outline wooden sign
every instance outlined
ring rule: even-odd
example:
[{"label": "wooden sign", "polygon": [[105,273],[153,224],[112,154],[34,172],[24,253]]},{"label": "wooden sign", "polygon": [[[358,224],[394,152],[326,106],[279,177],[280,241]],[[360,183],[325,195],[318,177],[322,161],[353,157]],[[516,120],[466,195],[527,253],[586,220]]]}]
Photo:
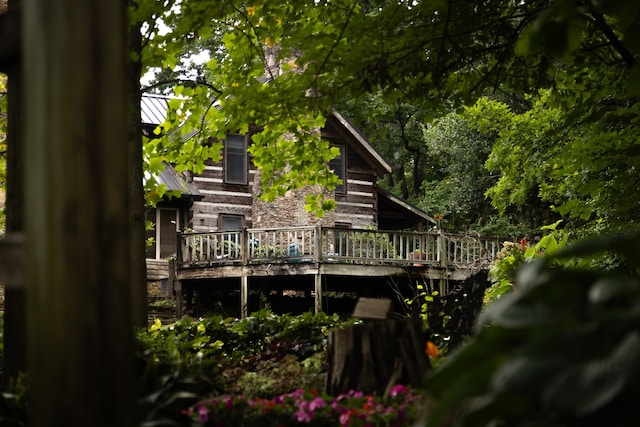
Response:
[{"label": "wooden sign", "polygon": [[362,320],[373,320],[390,319],[393,314],[393,305],[391,299],[375,298],[359,298],[353,313],[353,317]]}]

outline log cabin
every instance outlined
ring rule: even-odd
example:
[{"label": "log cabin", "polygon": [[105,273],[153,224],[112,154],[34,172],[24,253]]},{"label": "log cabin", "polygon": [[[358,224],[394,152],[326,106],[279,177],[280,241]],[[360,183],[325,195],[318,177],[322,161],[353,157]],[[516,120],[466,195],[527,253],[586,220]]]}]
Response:
[{"label": "log cabin", "polygon": [[[405,301],[417,295],[416,283],[443,294],[475,271],[486,267],[501,245],[499,239],[449,235],[437,230],[435,220],[428,214],[380,187],[379,181],[392,170],[389,164],[354,126],[340,112],[334,111],[327,116],[321,135],[341,151],[329,165],[343,183],[327,195],[336,200],[336,209],[319,218],[304,209],[304,197],[310,191],[326,191],[318,187],[289,192],[270,203],[259,198],[260,172],[253,164],[247,150],[251,143],[250,135],[227,134],[219,162],[208,161],[203,172],[196,175],[180,175],[169,164],[156,180],[169,188],[182,190],[182,196],[161,202],[147,217],[156,225],[149,235],[147,267],[149,281],[162,283],[161,288],[176,295],[177,315],[220,311],[238,318],[266,306],[277,312],[301,312],[309,310],[346,313],[352,312],[358,297],[383,297],[393,299],[398,312],[406,308]],[[154,94],[143,97],[142,109],[145,133],[152,135],[153,128],[164,121],[167,99]]]}]

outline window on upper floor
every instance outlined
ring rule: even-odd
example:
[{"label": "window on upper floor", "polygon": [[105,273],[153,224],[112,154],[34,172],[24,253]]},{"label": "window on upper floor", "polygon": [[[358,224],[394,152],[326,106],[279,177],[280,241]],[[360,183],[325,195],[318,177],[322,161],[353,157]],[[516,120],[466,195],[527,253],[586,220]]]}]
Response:
[{"label": "window on upper floor", "polygon": [[225,183],[246,185],[248,182],[248,170],[247,137],[248,136],[236,134],[227,134],[224,149],[224,179]]},{"label": "window on upper floor", "polygon": [[337,185],[335,191],[337,193],[346,193],[346,184],[345,161],[345,145],[334,145],[340,150],[340,154],[329,162],[329,167],[342,181],[342,183]]}]

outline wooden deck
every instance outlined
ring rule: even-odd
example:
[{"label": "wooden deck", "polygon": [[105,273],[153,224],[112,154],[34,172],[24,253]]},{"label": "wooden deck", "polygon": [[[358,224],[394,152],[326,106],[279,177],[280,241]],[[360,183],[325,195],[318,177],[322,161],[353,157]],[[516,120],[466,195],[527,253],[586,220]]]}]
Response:
[{"label": "wooden deck", "polygon": [[179,239],[180,244],[177,256],[178,266],[178,279],[187,279],[217,276],[224,277],[233,274],[233,267],[242,267],[250,274],[262,274],[265,264],[273,268],[278,265],[284,266],[283,271],[294,270],[301,264],[310,268],[321,268],[332,271],[341,271],[347,275],[364,275],[386,274],[376,272],[372,267],[393,269],[410,267],[433,268],[439,270],[446,269],[452,271],[486,268],[501,248],[504,239],[496,237],[482,237],[430,232],[424,233],[335,228],[317,226],[280,229],[247,229],[239,231],[180,234]]},{"label": "wooden deck", "polygon": [[336,228],[315,226],[271,229],[247,229],[236,231],[180,234],[177,257],[176,288],[180,293],[182,283],[190,283],[215,279],[239,279],[242,308],[246,307],[246,298],[249,278],[276,276],[314,276],[315,311],[322,310],[322,278],[328,276],[384,277],[405,275],[427,279],[461,281],[467,278],[474,272],[487,268],[503,245],[504,239],[496,237],[481,237],[432,232],[425,233]]}]

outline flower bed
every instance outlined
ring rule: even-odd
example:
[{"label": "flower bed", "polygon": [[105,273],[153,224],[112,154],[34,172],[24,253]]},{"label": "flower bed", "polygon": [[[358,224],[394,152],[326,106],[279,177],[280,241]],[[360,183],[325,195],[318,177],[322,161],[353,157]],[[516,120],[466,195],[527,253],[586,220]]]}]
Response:
[{"label": "flower bed", "polygon": [[298,389],[293,392],[269,399],[255,398],[248,399],[241,396],[224,396],[202,401],[187,411],[193,421],[203,426],[221,427],[226,426],[276,426],[280,427],[305,425],[322,426],[399,426],[410,425],[420,419],[426,406],[423,396],[402,385],[396,385],[390,389],[389,397],[385,398],[367,395],[355,391],[333,398],[313,390]]}]

